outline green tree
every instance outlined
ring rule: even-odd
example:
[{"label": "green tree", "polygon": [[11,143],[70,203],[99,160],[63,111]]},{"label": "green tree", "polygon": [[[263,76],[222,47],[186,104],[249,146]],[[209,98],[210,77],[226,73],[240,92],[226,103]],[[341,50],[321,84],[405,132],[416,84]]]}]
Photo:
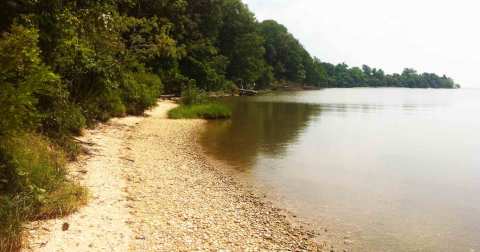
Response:
[{"label": "green tree", "polygon": [[[264,59],[265,54],[264,43],[264,39],[258,31],[258,25],[253,13],[252,14],[245,4],[238,0],[225,0],[223,4],[224,13],[223,14],[223,24],[218,41],[218,45],[220,49],[221,54],[226,56],[229,60],[227,71],[227,78],[245,86],[252,86],[263,77],[268,76],[269,69]],[[261,81],[265,82],[265,78]]]}]

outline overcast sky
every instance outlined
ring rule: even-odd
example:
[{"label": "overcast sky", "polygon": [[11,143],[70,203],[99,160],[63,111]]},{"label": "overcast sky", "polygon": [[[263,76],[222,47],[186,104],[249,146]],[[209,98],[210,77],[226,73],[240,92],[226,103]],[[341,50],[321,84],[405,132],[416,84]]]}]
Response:
[{"label": "overcast sky", "polygon": [[480,1],[472,0],[331,0],[243,0],[256,15],[258,20],[273,19],[283,24],[296,36],[312,55],[319,57],[323,61],[338,63],[344,62],[352,66],[367,64],[373,67],[381,67],[387,72],[401,72],[404,67],[412,67],[421,72],[434,72],[440,74],[447,74],[464,87],[480,87]]}]

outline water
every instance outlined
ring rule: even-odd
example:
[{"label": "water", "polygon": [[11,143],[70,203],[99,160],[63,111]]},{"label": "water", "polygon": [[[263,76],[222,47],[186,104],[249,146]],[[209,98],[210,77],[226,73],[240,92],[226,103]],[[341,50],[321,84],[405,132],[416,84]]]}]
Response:
[{"label": "water", "polygon": [[277,195],[280,201],[298,214],[322,225],[332,225],[334,229],[349,233],[354,239],[353,250],[361,251],[480,251],[480,90],[470,89],[448,90],[394,89],[362,89],[329,89],[318,91],[295,92],[245,98],[230,98],[225,101],[235,109],[231,121],[211,122],[202,140],[207,152],[229,164],[250,182],[263,188],[271,195]]}]

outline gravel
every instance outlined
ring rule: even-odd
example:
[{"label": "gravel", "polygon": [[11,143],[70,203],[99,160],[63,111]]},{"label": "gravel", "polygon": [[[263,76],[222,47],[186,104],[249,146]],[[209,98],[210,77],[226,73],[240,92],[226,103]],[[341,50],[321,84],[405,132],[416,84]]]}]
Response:
[{"label": "gravel", "polygon": [[[78,179],[90,189],[91,201],[85,208],[67,218],[33,223],[30,232],[30,242],[24,251],[212,251],[332,251],[327,242],[316,242],[316,233],[291,224],[283,212],[259,198],[246,187],[221,171],[202,153],[198,138],[206,123],[202,120],[166,120],[166,112],[176,106],[173,102],[163,101],[144,117],[129,117],[115,120],[87,133],[81,140],[94,144],[89,147],[93,156],[82,158],[80,162],[72,165],[72,170]],[[69,223],[68,230],[61,231],[63,223]]]}]

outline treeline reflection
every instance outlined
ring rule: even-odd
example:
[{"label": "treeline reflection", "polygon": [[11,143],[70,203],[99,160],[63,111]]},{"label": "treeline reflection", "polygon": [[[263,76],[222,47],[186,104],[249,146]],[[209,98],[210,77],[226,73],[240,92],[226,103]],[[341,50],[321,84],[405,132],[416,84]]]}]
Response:
[{"label": "treeline reflection", "polygon": [[203,137],[202,141],[208,153],[213,154],[217,159],[228,161],[238,169],[242,170],[247,169],[254,163],[258,154],[277,156],[285,154],[288,145],[295,143],[298,137],[309,124],[312,119],[320,116],[322,111],[321,106],[316,104],[291,103],[271,102],[253,102],[246,99],[233,99],[225,102],[233,107],[233,115],[231,120],[225,121],[213,122],[209,123],[208,128]]}]

